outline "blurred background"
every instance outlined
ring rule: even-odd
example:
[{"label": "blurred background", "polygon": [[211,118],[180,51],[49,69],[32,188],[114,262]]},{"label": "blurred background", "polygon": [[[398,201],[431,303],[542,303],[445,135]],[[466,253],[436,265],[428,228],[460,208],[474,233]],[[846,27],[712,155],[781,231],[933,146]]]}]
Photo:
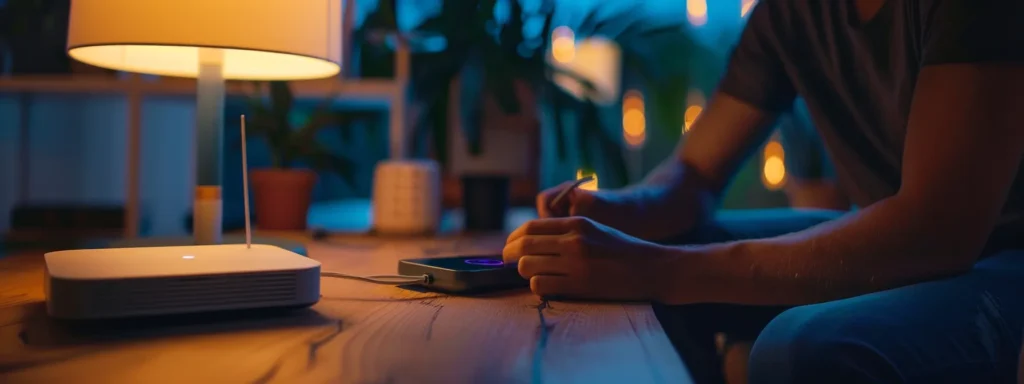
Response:
[{"label": "blurred background", "polygon": [[[355,0],[340,94],[318,82],[230,86],[225,108],[224,179],[224,220],[227,231],[242,228],[239,114],[254,115],[249,151],[250,168],[256,169],[289,165],[317,172],[308,226],[339,231],[367,226],[375,165],[389,156],[389,128],[392,104],[380,89],[402,87],[408,157],[437,160],[442,169],[443,206],[458,211],[465,203],[466,183],[498,180],[507,186],[510,211],[528,211],[538,190],[586,175],[598,176],[588,188],[615,188],[637,181],[671,152],[700,113],[725,68],[726,59],[757,0]],[[131,198],[138,201],[138,226],[130,236],[173,236],[189,234],[195,175],[195,89],[184,81],[113,72],[74,61],[65,52],[69,0],[0,0],[0,231],[10,241],[32,237],[41,230],[57,228],[84,236],[124,233],[126,225],[125,205]],[[827,178],[828,163],[801,109],[780,122],[785,134],[776,133],[746,164],[733,181],[723,202],[726,209],[824,205],[815,195],[796,190],[802,178]],[[398,46],[409,52],[409,82],[394,84]],[[259,121],[270,121],[301,133],[283,139]],[[315,142],[314,150],[294,152],[288,144],[298,139]]]}]

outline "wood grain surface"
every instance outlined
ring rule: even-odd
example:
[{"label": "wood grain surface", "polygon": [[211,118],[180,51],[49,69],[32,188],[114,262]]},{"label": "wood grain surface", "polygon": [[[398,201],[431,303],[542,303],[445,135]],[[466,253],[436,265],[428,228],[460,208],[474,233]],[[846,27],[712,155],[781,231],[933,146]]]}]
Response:
[{"label": "wood grain surface", "polygon": [[[391,383],[690,383],[690,378],[648,304],[543,302],[526,290],[471,297],[460,297],[326,277],[322,282],[322,300],[310,309],[278,313],[248,313],[67,324],[47,318],[43,304],[43,264],[40,252],[0,257],[0,382],[5,383],[288,383],[292,382]],[[459,238],[420,240],[384,240],[377,238],[352,237],[308,244],[309,255],[323,263],[323,270],[359,274],[394,274],[399,259],[499,251],[502,238]]]}]

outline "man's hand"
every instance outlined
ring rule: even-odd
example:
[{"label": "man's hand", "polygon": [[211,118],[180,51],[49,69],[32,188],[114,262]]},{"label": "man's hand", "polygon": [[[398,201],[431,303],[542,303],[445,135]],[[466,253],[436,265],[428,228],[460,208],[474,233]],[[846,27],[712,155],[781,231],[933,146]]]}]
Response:
[{"label": "man's hand", "polygon": [[691,185],[686,185],[681,181],[654,184],[643,184],[620,190],[591,191],[573,188],[557,205],[552,205],[552,200],[565,188],[570,188],[573,182],[568,182],[540,193],[537,198],[538,213],[541,219],[571,216],[585,217],[635,237],[647,240],[660,240],[681,234],[692,229],[706,214],[709,198],[701,198],[706,194]]},{"label": "man's hand", "polygon": [[515,230],[509,237],[502,256],[506,262],[518,262],[519,273],[530,281],[531,290],[539,296],[614,300],[657,300],[662,292],[658,282],[662,280],[661,271],[669,269],[660,267],[673,261],[670,249],[629,236],[617,230],[583,217],[541,219],[532,221]]}]

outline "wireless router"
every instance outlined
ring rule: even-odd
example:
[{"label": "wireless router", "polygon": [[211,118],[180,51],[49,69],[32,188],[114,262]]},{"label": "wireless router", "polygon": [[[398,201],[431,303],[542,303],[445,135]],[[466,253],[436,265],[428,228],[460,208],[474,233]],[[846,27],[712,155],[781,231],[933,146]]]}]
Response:
[{"label": "wireless router", "polygon": [[246,244],[237,244],[73,250],[45,253],[45,287],[47,310],[51,317],[69,319],[98,319],[250,309],[310,306],[318,302],[320,295],[320,263],[279,247],[251,243],[245,137],[245,119],[242,115],[242,141],[243,175],[246,227]]}]

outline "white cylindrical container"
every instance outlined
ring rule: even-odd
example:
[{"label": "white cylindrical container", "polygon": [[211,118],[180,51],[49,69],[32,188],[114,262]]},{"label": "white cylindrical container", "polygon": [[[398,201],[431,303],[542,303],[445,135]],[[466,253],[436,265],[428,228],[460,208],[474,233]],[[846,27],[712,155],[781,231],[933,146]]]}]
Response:
[{"label": "white cylindrical container", "polygon": [[222,207],[221,188],[218,186],[197,186],[194,202],[193,213],[193,234],[196,245],[210,245],[222,243]]},{"label": "white cylindrical container", "polygon": [[430,160],[391,160],[379,162],[375,170],[372,196],[373,214],[373,230],[379,234],[415,235],[437,232],[441,216],[441,200],[440,171],[437,163]]}]

